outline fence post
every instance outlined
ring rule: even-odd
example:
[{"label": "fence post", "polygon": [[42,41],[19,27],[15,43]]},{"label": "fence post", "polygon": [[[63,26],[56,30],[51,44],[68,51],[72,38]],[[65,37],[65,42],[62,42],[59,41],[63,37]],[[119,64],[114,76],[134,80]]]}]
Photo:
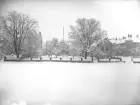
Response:
[{"label": "fence post", "polygon": [[83,58],[81,58],[81,63],[83,60]]},{"label": "fence post", "polygon": [[42,57],[40,55],[40,60],[42,60]]},{"label": "fence post", "polygon": [[109,61],[110,63],[111,59],[109,56]]},{"label": "fence post", "polygon": [[72,62],[72,58],[70,58],[71,63]]},{"label": "fence post", "polygon": [[133,61],[133,57],[132,56],[131,61]]},{"label": "fence post", "polygon": [[92,58],[92,63],[93,61],[93,56]]},{"label": "fence post", "polygon": [[120,58],[120,61],[122,61],[122,58]]},{"label": "fence post", "polygon": [[4,57],[4,61],[7,59],[5,55]]},{"label": "fence post", "polygon": [[52,60],[52,57],[50,57],[50,60]]},{"label": "fence post", "polygon": [[99,63],[99,58],[97,58],[97,59]]}]

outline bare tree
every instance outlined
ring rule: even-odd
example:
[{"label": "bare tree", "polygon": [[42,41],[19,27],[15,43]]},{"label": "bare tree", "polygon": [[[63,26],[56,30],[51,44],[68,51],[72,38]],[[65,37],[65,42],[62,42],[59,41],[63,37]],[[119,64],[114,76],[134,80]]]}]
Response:
[{"label": "bare tree", "polygon": [[106,35],[106,32],[102,30],[101,30],[100,26],[100,22],[94,19],[79,18],[81,19],[77,19],[75,27],[74,25],[70,26],[71,32],[69,32],[69,38],[74,40],[71,42],[78,44],[78,42],[81,48],[84,53],[85,59],[87,58],[87,52],[92,44],[95,43],[96,43],[103,38],[104,35]]},{"label": "bare tree", "polygon": [[53,52],[53,46],[50,40],[49,42],[48,39],[45,44],[45,53],[50,56],[52,56]]},{"label": "bare tree", "polygon": [[51,42],[51,43],[54,48],[57,47],[58,43],[59,42],[57,38],[53,38]]},{"label": "bare tree", "polygon": [[12,44],[15,51],[15,53],[18,59],[21,52],[22,51],[21,46],[28,34],[28,33],[31,29],[35,29],[37,26],[37,21],[31,18],[27,15],[20,13],[16,11],[11,11],[13,12],[9,12],[4,16],[0,16],[0,21],[2,24],[2,29],[4,30],[2,31],[6,33],[6,37],[7,37],[8,44]]}]

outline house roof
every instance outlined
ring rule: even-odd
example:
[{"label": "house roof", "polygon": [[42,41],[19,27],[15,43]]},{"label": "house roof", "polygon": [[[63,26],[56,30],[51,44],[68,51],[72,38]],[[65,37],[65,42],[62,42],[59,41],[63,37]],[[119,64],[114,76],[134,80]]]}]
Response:
[{"label": "house roof", "polygon": [[140,39],[135,37],[131,38],[126,37],[126,39],[124,40],[118,38],[118,40],[113,39],[109,39],[111,43],[117,44],[124,43],[126,42],[124,41],[128,41],[131,40],[135,43],[140,43]]},{"label": "house roof", "polygon": [[94,43],[90,46],[92,47],[97,46],[97,45],[98,44]]},{"label": "house roof", "polygon": [[109,41],[113,44],[120,44],[125,42],[125,40],[119,40],[109,39]]},{"label": "house roof", "polygon": [[133,42],[136,43],[140,43],[140,39],[134,39]]}]

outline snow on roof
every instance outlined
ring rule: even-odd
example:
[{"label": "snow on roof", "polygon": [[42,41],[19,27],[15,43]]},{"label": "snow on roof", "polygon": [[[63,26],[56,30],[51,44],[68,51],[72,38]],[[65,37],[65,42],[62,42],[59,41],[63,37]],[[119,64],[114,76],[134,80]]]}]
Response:
[{"label": "snow on roof", "polygon": [[15,102],[11,102],[13,103],[10,105],[27,105],[26,101],[19,101]]},{"label": "snow on roof", "polygon": [[97,45],[98,44],[94,43],[90,46],[92,47],[97,46]]},{"label": "snow on roof", "polygon": [[114,40],[116,39],[109,39],[111,43],[116,44],[126,43],[124,42],[130,40],[131,40],[135,43],[140,43],[140,39],[136,38],[127,38],[124,40],[120,39]]},{"label": "snow on roof", "polygon": [[133,42],[136,43],[140,43],[140,39],[133,39]]},{"label": "snow on roof", "polygon": [[109,41],[113,44],[120,44],[125,42],[125,40],[118,40],[110,39]]}]

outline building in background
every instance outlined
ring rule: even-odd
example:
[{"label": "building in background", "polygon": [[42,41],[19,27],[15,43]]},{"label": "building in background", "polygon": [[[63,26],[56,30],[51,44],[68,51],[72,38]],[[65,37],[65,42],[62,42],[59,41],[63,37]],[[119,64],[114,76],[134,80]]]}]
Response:
[{"label": "building in background", "polygon": [[140,56],[140,40],[138,39],[134,39],[130,38],[132,39],[129,38],[128,39],[122,40],[110,40],[110,41],[112,44],[113,45],[112,50],[112,56]]},{"label": "building in background", "polygon": [[131,39],[130,38],[125,40],[117,39],[109,39],[107,38],[103,40],[99,43],[98,44],[98,48],[107,56],[140,56],[140,41],[138,38],[137,40]]},{"label": "building in background", "polygon": [[98,44],[100,44],[99,47],[102,52],[105,53],[106,56],[108,57],[112,56],[112,50],[113,44],[111,42],[108,38],[106,38],[100,43]]}]

